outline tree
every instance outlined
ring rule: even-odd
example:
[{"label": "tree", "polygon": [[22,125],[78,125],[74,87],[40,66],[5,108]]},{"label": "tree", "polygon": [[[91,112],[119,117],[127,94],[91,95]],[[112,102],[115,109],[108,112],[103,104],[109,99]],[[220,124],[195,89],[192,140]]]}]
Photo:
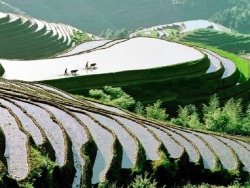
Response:
[{"label": "tree", "polygon": [[242,134],[246,135],[250,135],[250,105],[248,105],[247,109],[245,114],[246,114],[242,121],[241,132]]},{"label": "tree", "polygon": [[226,114],[229,118],[229,121],[228,126],[227,126],[225,131],[228,133],[235,134],[239,133],[241,129],[242,125],[243,111],[242,107],[241,100],[237,100],[231,99],[229,100],[228,100],[223,108],[222,112]]},{"label": "tree", "polygon": [[136,114],[140,116],[144,116],[145,115],[144,106],[143,105],[140,101],[136,103],[135,112]]},{"label": "tree", "polygon": [[157,102],[156,102],[152,105],[148,105],[146,108],[146,117],[149,118],[163,121],[167,119],[168,117],[167,113],[166,115],[166,110],[160,107],[162,103],[159,99]]},{"label": "tree", "polygon": [[229,118],[227,114],[224,111],[223,113],[221,106],[220,108],[219,97],[218,99],[217,95],[213,95],[210,99],[209,104],[207,105],[203,104],[203,118],[205,126],[206,129],[208,130],[222,132],[226,130],[226,127],[229,122]]},{"label": "tree", "polygon": [[124,39],[129,37],[129,32],[124,28],[120,30],[112,31],[111,29],[107,29],[107,30],[102,32],[100,35],[102,37],[108,39]]},{"label": "tree", "polygon": [[190,104],[191,105],[183,106],[185,107],[179,106],[178,113],[178,114],[177,118],[172,118],[171,121],[173,123],[185,126],[186,127],[196,128],[200,128],[202,127],[202,123],[201,125],[199,116],[197,108],[194,105]]}]

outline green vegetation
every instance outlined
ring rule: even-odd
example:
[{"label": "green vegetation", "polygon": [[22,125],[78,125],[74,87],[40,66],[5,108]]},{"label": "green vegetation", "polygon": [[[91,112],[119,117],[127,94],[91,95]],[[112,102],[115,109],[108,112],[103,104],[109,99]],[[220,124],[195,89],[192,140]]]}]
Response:
[{"label": "green vegetation", "polygon": [[[145,109],[146,113],[146,117],[150,119],[154,119],[162,121],[167,120],[165,119],[169,116],[166,114],[166,110],[162,108],[161,107],[162,102],[159,100],[152,105],[148,105]],[[141,115],[140,113],[139,115]]]},{"label": "green vegetation", "polygon": [[[171,122],[175,124],[180,125],[191,128],[206,130],[223,133],[245,135],[250,135],[250,130],[249,126],[250,122],[250,104],[245,110],[243,107],[240,99],[237,100],[233,99],[228,100],[221,108],[219,98],[215,95],[211,97],[211,98],[208,104],[203,104],[202,108],[199,110],[196,106],[192,104],[184,106],[179,106],[178,113],[177,117],[171,117]],[[125,109],[130,109],[135,104],[135,100],[127,94],[120,88],[114,88],[110,86],[105,86],[103,90],[90,90],[89,92],[90,96],[102,102],[116,106]],[[158,101],[151,105],[143,106],[141,102],[137,102],[134,109],[135,113],[140,116],[144,116],[148,118],[163,121],[169,119],[169,115],[166,113],[166,109],[161,107],[162,101],[158,100]]]},{"label": "green vegetation", "polygon": [[249,16],[250,18],[250,1],[248,0],[230,0],[230,2],[233,6],[223,10],[221,10],[215,14],[210,18],[211,20],[217,23],[219,23],[239,32],[245,33],[249,33],[250,27]]},{"label": "green vegetation", "polygon": [[[191,104],[184,106],[179,106],[177,113],[177,117],[171,117],[171,122],[175,124],[180,125],[191,128],[206,130],[223,133],[245,135],[250,135],[250,105],[245,109],[243,108],[241,100],[230,99],[226,102],[224,106],[220,106],[219,98],[215,95],[210,98],[209,104],[203,104],[201,109],[198,109],[195,105]],[[105,86],[103,90],[98,90],[94,89],[89,91],[89,95],[95,99],[105,103],[109,104],[125,109],[129,109],[135,105],[134,110],[134,112],[140,116],[144,116],[148,118],[157,120],[162,121],[169,119],[169,115],[166,113],[166,109],[161,107],[162,101],[159,100],[151,105],[144,107],[142,103],[138,102],[135,104],[135,100],[130,96],[123,91],[120,87],[116,88],[109,86]]]},{"label": "green vegetation", "polygon": [[[186,127],[197,129],[213,131],[214,132],[225,133],[237,135],[250,135],[250,126],[249,128],[250,120],[250,104],[245,110],[243,107],[240,99],[237,100],[231,99],[226,102],[224,106],[220,106],[219,98],[215,95],[211,97],[210,102],[206,105],[204,103],[201,109],[199,109],[194,105],[179,106],[177,113],[177,117],[170,116],[171,120],[172,123]],[[135,110],[136,113],[141,116],[143,115],[150,119],[154,119],[162,121],[166,120],[169,116],[166,112],[166,109],[160,107],[162,101],[157,101],[157,102],[144,108],[141,103],[137,103]]]},{"label": "green vegetation", "polygon": [[244,184],[242,184],[237,181],[234,182],[234,183],[228,186],[219,186],[207,184],[204,183],[199,185],[193,185],[189,183],[182,187],[185,188],[248,188],[250,187],[250,183],[248,182]]},{"label": "green vegetation", "polygon": [[[17,14],[18,18],[14,21],[10,22],[10,16],[2,23],[0,31],[0,57],[6,59],[33,59],[48,58],[69,48],[72,46],[72,41],[67,36],[66,32],[70,33],[71,28],[65,25],[61,24],[49,23],[42,25],[42,21],[40,27],[38,27],[39,23],[31,18],[27,18],[28,20],[18,15]],[[67,29],[69,31],[63,31]],[[54,29],[53,31],[52,26]]]},{"label": "green vegetation", "polygon": [[204,84],[204,78],[200,75],[204,75],[210,64],[207,56],[205,56],[201,59],[196,61],[187,62],[170,66],[159,67],[151,69],[137,70],[132,70],[112,73],[83,75],[83,76],[70,77],[59,79],[40,81],[43,83],[63,90],[70,93],[75,94],[88,96],[89,90],[92,89],[101,89],[105,86],[120,87],[127,93],[135,98],[135,100],[148,103],[157,101],[159,99],[163,101],[162,98],[166,101],[171,100],[176,97],[176,93],[179,93],[183,90],[188,90],[193,87],[197,87],[198,82],[202,84],[204,88],[208,90],[208,85]]},{"label": "green vegetation", "polygon": [[100,35],[100,37],[107,39],[124,39],[129,38],[129,32],[124,28],[120,30],[112,31],[111,29],[107,29],[107,30],[102,32]]},{"label": "green vegetation", "polygon": [[207,0],[201,0],[199,1],[195,0],[172,0],[175,2],[179,2],[181,3],[176,3],[176,9],[184,11],[179,13],[182,17],[186,16],[186,20],[197,19],[197,15],[199,15],[198,19],[199,18],[205,18],[215,22],[223,25],[239,32],[245,33],[249,33],[250,26],[249,21],[249,14],[250,16],[249,5],[250,1],[248,0],[229,0],[225,1]]},{"label": "green vegetation", "polygon": [[4,76],[3,75],[5,72],[5,70],[1,63],[0,64],[0,76]]},{"label": "green vegetation", "polygon": [[119,107],[123,109],[128,109],[135,104],[135,100],[130,96],[123,91],[120,87],[116,87],[116,88],[110,86],[105,86],[102,91],[98,89],[93,89],[89,91],[89,95],[91,98],[99,100],[104,103],[113,105]]},{"label": "green vegetation", "polygon": [[[159,187],[158,185],[158,183],[154,177],[147,172],[146,172],[142,175],[137,175],[134,179],[130,185],[126,186],[122,186],[124,188],[154,188],[158,187],[161,188],[165,188],[167,186]],[[197,185],[189,183],[186,184],[182,186],[178,186],[176,187],[189,188],[249,188],[250,186],[250,182],[243,183],[243,184],[241,183],[237,180],[235,180],[231,185],[225,186],[211,185],[213,184],[204,183]],[[114,184],[109,185],[109,188],[116,188],[121,187],[121,186],[117,186],[116,183]],[[104,186],[100,186],[97,188],[104,188]]]},{"label": "green vegetation", "polygon": [[85,42],[90,41],[93,39],[86,33],[84,33],[79,31],[73,30],[73,36],[71,36],[71,39],[77,44],[78,44]]},{"label": "green vegetation", "polygon": [[223,106],[220,105],[219,98],[215,95],[211,97],[211,98],[208,104],[203,104],[201,110],[198,110],[196,106],[192,105],[188,105],[183,107],[181,105],[179,108],[177,118],[172,118],[171,121],[172,123],[180,125],[187,127],[206,130],[223,133],[243,135],[250,135],[250,105],[244,110],[242,106],[241,100],[237,100],[231,99],[226,102]]},{"label": "green vegetation", "polygon": [[[192,42],[186,42],[186,44],[198,47],[200,47],[208,49],[222,56],[223,57],[230,59],[236,65],[239,70],[241,74],[240,81],[242,83],[249,79],[250,75],[250,65],[249,61],[237,55],[221,50],[211,46],[207,46],[203,44],[200,44]],[[250,43],[249,44],[250,46]]]},{"label": "green vegetation", "polygon": [[147,36],[152,37],[158,38],[159,36],[158,31],[152,30],[154,31],[147,31],[150,33],[147,33],[143,31],[139,31],[136,35],[138,37],[144,36],[149,37]]},{"label": "green vegetation", "polygon": [[[13,7],[17,7],[18,9],[9,7],[3,4],[0,8],[0,11],[7,12],[15,12],[19,9],[24,10],[31,16],[48,20],[55,20],[56,22],[69,23],[83,30],[97,35],[102,31],[108,28],[115,30],[125,28],[129,30],[134,30],[140,27],[145,27],[168,23],[173,23],[182,20],[205,19],[211,19],[212,21],[216,21],[226,26],[241,32],[249,33],[249,0],[199,0],[169,0],[163,1],[159,0],[151,1],[142,0],[138,2],[133,0],[116,2],[109,0],[101,2],[93,1],[78,1],[73,4],[65,0],[60,1],[56,0],[52,1],[47,0],[44,2],[37,1],[27,0],[27,2],[18,1],[14,3],[9,2]],[[69,5],[73,11],[67,14]],[[56,6],[57,11],[53,11]],[[19,12],[19,14],[23,14],[23,12]]]},{"label": "green vegetation", "polygon": [[180,33],[179,32],[177,29],[164,29],[164,31],[166,31],[169,35],[173,35],[174,36]]},{"label": "green vegetation", "polygon": [[157,182],[155,181],[156,180],[151,177],[153,176],[150,176],[147,172],[143,175],[137,175],[133,182],[132,182],[130,187],[133,188],[153,188],[157,187]]},{"label": "green vegetation", "polygon": [[55,168],[59,168],[58,167],[55,163],[50,160],[48,156],[42,156],[40,152],[34,147],[30,147],[30,162],[31,166],[30,173],[27,179],[23,181],[19,182],[19,186],[24,187],[35,187],[39,185],[40,186],[45,186],[49,187],[54,186],[59,182],[52,182],[53,177],[55,172]]},{"label": "green vegetation", "polygon": [[244,52],[245,53],[249,53],[250,51],[249,47],[250,45],[250,35],[248,35],[237,33],[231,33],[219,31],[217,31],[210,29],[197,29],[199,30],[192,31],[185,34],[182,34],[177,36],[179,41],[188,42],[199,43],[226,51],[237,54]]}]

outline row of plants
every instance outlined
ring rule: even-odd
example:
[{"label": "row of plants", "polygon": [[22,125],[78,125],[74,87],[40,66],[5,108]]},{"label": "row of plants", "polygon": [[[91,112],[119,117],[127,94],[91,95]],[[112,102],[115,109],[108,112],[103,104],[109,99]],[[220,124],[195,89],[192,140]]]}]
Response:
[{"label": "row of plants", "polygon": [[154,103],[150,105],[145,106],[140,102],[136,102],[132,97],[127,94],[120,88],[114,88],[110,86],[106,86],[103,90],[99,90],[95,89],[89,91],[89,96],[92,98],[108,104],[112,105],[128,110],[133,111],[140,116],[146,117],[150,119],[154,119],[162,121],[166,121],[167,120],[175,124],[197,129],[200,129],[224,133],[233,134],[250,135],[250,105],[244,108],[240,99],[231,99],[227,101],[224,105],[220,104],[219,96],[213,95],[208,103],[209,104],[202,104],[198,106],[191,104],[184,106],[180,106],[175,116],[167,114],[167,110],[161,106],[162,102],[159,100]]},{"label": "row of plants", "polygon": [[176,39],[185,42],[187,42],[200,43],[204,45],[216,47],[216,48],[227,51],[232,53],[237,54],[242,51],[249,52],[249,48],[246,47],[249,46],[250,42],[250,36],[236,33],[228,33],[220,31],[216,31],[209,29],[200,29],[192,32],[186,33],[188,34],[178,35],[174,38]]},{"label": "row of plants", "polygon": [[242,58],[237,55],[219,49],[211,46],[208,46],[204,44],[195,43],[191,42],[187,42],[187,44],[199,47],[208,49],[232,61],[236,65],[239,70],[241,74],[240,82],[243,82],[247,80],[250,76],[249,69],[250,65],[248,61],[247,60]]},{"label": "row of plants", "polygon": [[[19,17],[16,21],[9,22],[2,25],[3,26],[0,31],[1,35],[0,38],[2,38],[1,43],[2,44],[1,53],[0,52],[2,58],[29,59],[35,59],[40,58],[49,57],[53,55],[70,47],[72,43],[68,45],[68,41],[70,40],[67,36],[62,34],[63,31],[58,31],[54,36],[54,33],[50,27],[54,27],[51,23],[45,24],[37,31],[38,25],[36,20],[31,21],[32,19],[25,20],[24,18]],[[58,23],[57,27],[67,27],[63,25],[61,26]],[[59,32],[61,32],[62,38],[58,39],[60,35]],[[67,37],[66,40],[63,38]]]}]

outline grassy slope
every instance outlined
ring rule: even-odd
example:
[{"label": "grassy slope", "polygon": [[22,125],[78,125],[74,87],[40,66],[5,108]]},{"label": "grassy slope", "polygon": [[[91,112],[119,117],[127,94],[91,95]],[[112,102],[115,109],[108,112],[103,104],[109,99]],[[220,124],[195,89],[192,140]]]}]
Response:
[{"label": "grassy slope", "polygon": [[240,52],[244,51],[246,52],[250,52],[250,47],[249,49],[250,43],[250,35],[248,35],[237,33],[228,33],[220,31],[216,31],[209,29],[199,29],[180,36],[178,36],[180,41],[187,42],[194,42],[203,44],[208,46],[212,46],[223,50],[237,54]]},{"label": "grassy slope", "polygon": [[242,76],[241,77],[240,81],[243,82],[249,79],[250,75],[249,68],[250,70],[250,62],[247,60],[242,58],[237,55],[227,52],[211,46],[207,46],[203,44],[188,42],[186,44],[192,45],[200,47],[203,47],[212,51],[213,51],[222,56],[229,59],[234,62],[237,67],[241,73]]}]

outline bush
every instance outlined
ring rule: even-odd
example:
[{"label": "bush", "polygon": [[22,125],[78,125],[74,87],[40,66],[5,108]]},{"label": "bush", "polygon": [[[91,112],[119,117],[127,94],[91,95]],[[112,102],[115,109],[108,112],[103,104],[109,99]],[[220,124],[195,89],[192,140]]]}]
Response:
[{"label": "bush", "polygon": [[227,100],[224,106],[220,106],[220,101],[217,95],[213,95],[210,99],[209,104],[202,104],[201,110],[198,110],[195,106],[191,104],[183,107],[179,106],[178,114],[176,118],[171,118],[171,122],[175,124],[181,125],[187,127],[199,129],[203,129],[216,132],[229,133],[227,134],[250,135],[250,104],[245,111],[243,110],[242,103],[240,99],[237,100],[233,99]]},{"label": "bush", "polygon": [[0,64],[0,76],[3,76],[4,72],[5,74],[5,69],[3,67],[1,63]]},{"label": "bush", "polygon": [[160,108],[160,107],[162,103],[159,99],[157,102],[156,102],[152,105],[147,106],[146,109],[146,117],[149,118],[158,120],[163,121],[167,119],[168,117],[167,113],[166,115],[166,110],[162,108]]},{"label": "bush", "polygon": [[143,104],[141,102],[137,102],[136,105],[135,109],[135,113],[140,116],[145,116],[145,113]]},{"label": "bush", "polygon": [[103,90],[95,89],[89,91],[89,95],[90,97],[101,101],[102,102],[110,104],[124,109],[128,109],[135,104],[135,100],[121,89],[120,87],[116,87],[116,88],[109,86],[105,86]]},{"label": "bush", "polygon": [[86,33],[83,33],[79,31],[73,30],[73,36],[71,36],[72,40],[78,44],[85,42],[90,41],[92,40],[90,36]]},{"label": "bush", "polygon": [[129,33],[124,27],[123,29],[115,31],[110,30],[112,29],[107,29],[107,30],[102,32],[100,35],[100,37],[102,37],[108,39],[122,39],[129,38]]},{"label": "bush", "polygon": [[154,179],[153,180],[151,175],[151,178],[147,172],[146,172],[144,176],[140,175],[137,175],[133,182],[131,183],[130,188],[153,188],[157,187],[157,183]]}]

